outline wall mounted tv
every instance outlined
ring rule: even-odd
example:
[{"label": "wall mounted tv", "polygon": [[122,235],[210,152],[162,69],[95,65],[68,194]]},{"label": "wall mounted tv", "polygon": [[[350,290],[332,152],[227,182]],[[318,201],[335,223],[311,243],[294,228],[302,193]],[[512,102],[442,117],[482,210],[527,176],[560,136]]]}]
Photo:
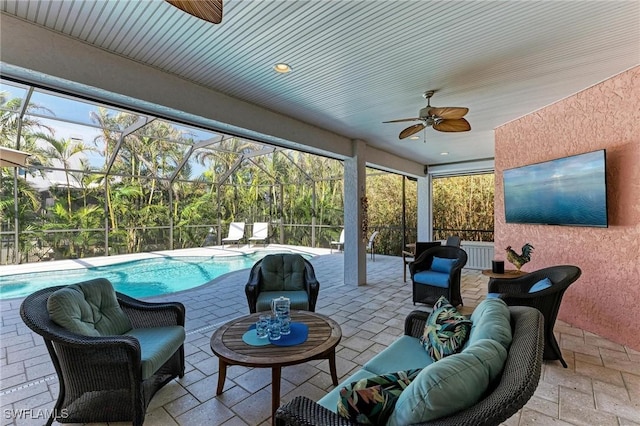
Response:
[{"label": "wall mounted tv", "polygon": [[503,174],[505,213],[507,223],[608,227],[606,188],[606,154],[605,149],[506,170]]}]

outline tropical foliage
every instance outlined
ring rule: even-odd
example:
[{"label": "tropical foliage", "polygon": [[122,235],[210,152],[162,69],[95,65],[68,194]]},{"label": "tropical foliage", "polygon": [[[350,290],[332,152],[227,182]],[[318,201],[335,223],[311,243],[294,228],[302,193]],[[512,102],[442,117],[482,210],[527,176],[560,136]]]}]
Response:
[{"label": "tropical foliage", "polygon": [[[162,120],[82,103],[77,109],[87,108],[85,114],[72,119],[56,118],[55,111],[32,100],[23,111],[22,100],[0,90],[0,145],[32,153],[28,170],[1,168],[0,203],[2,247],[0,263],[28,262],[49,258],[70,258],[202,246],[205,240],[216,241],[225,236],[230,221],[271,222],[269,241],[277,243],[328,247],[330,241],[337,239],[343,224],[343,165],[341,161],[295,151],[271,147],[260,143],[185,127]],[[399,255],[406,242],[415,241],[417,183],[399,175],[367,170],[368,232],[381,231],[376,243],[376,252]],[[470,189],[450,185],[436,192],[434,202],[437,214],[452,218],[438,224],[442,229],[493,228],[492,187],[487,180]],[[93,132],[90,139],[75,136],[56,127],[58,122],[68,126],[80,122],[85,123],[83,133]],[[473,201],[452,201],[450,196],[440,197],[448,189],[462,196],[472,194]],[[486,195],[474,191],[491,191],[491,206]]]},{"label": "tropical foliage", "polygon": [[459,235],[462,240],[475,241],[493,241],[494,205],[494,174],[488,174],[471,175],[433,179],[433,218],[434,240],[446,239],[450,235]]}]

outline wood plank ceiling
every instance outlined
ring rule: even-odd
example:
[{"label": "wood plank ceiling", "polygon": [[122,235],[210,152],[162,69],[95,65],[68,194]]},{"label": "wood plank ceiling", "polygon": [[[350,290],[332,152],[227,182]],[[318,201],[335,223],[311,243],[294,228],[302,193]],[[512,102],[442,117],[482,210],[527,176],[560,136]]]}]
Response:
[{"label": "wood plank ceiling", "polygon": [[[435,164],[493,157],[493,128],[579,91],[640,63],[640,1],[352,1],[265,1],[225,0],[223,22],[217,26],[186,14],[162,0],[144,1],[43,0],[39,1],[1,1],[1,11],[103,49],[165,71],[220,92],[290,116],[347,137],[362,140],[375,147],[424,164]],[[419,134],[420,140],[398,140],[398,133],[412,123],[382,124],[385,120],[414,117],[426,103],[421,94],[430,89],[438,90],[430,103],[435,106],[466,106],[472,130],[466,133],[441,133],[429,128]],[[273,64],[286,61],[294,70],[288,74],[274,73]]]}]

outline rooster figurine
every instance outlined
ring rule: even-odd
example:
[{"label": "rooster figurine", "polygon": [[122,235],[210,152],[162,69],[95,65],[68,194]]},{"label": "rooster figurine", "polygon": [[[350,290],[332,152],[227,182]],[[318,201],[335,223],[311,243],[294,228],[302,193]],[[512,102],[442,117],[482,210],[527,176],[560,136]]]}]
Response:
[{"label": "rooster figurine", "polygon": [[506,249],[506,254],[507,260],[517,268],[518,272],[524,264],[528,263],[531,259],[531,253],[534,248],[531,244],[527,243],[522,247],[522,255],[517,254],[509,245]]}]

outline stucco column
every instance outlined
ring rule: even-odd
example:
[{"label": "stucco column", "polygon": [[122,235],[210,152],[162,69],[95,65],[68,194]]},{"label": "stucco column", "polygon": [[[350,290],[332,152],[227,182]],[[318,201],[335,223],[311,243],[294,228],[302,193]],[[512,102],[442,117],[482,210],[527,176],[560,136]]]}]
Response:
[{"label": "stucco column", "polygon": [[352,142],[353,150],[353,155],[344,161],[344,216],[345,236],[344,259],[344,283],[352,285],[366,285],[366,244],[363,240],[362,233],[362,220],[364,216],[362,208],[361,197],[366,196],[366,144],[362,141],[356,140]]},{"label": "stucco column", "polygon": [[417,241],[432,241],[433,235],[433,230],[432,226],[433,222],[432,209],[432,178],[430,174],[428,174],[424,177],[419,177],[417,180]]}]

